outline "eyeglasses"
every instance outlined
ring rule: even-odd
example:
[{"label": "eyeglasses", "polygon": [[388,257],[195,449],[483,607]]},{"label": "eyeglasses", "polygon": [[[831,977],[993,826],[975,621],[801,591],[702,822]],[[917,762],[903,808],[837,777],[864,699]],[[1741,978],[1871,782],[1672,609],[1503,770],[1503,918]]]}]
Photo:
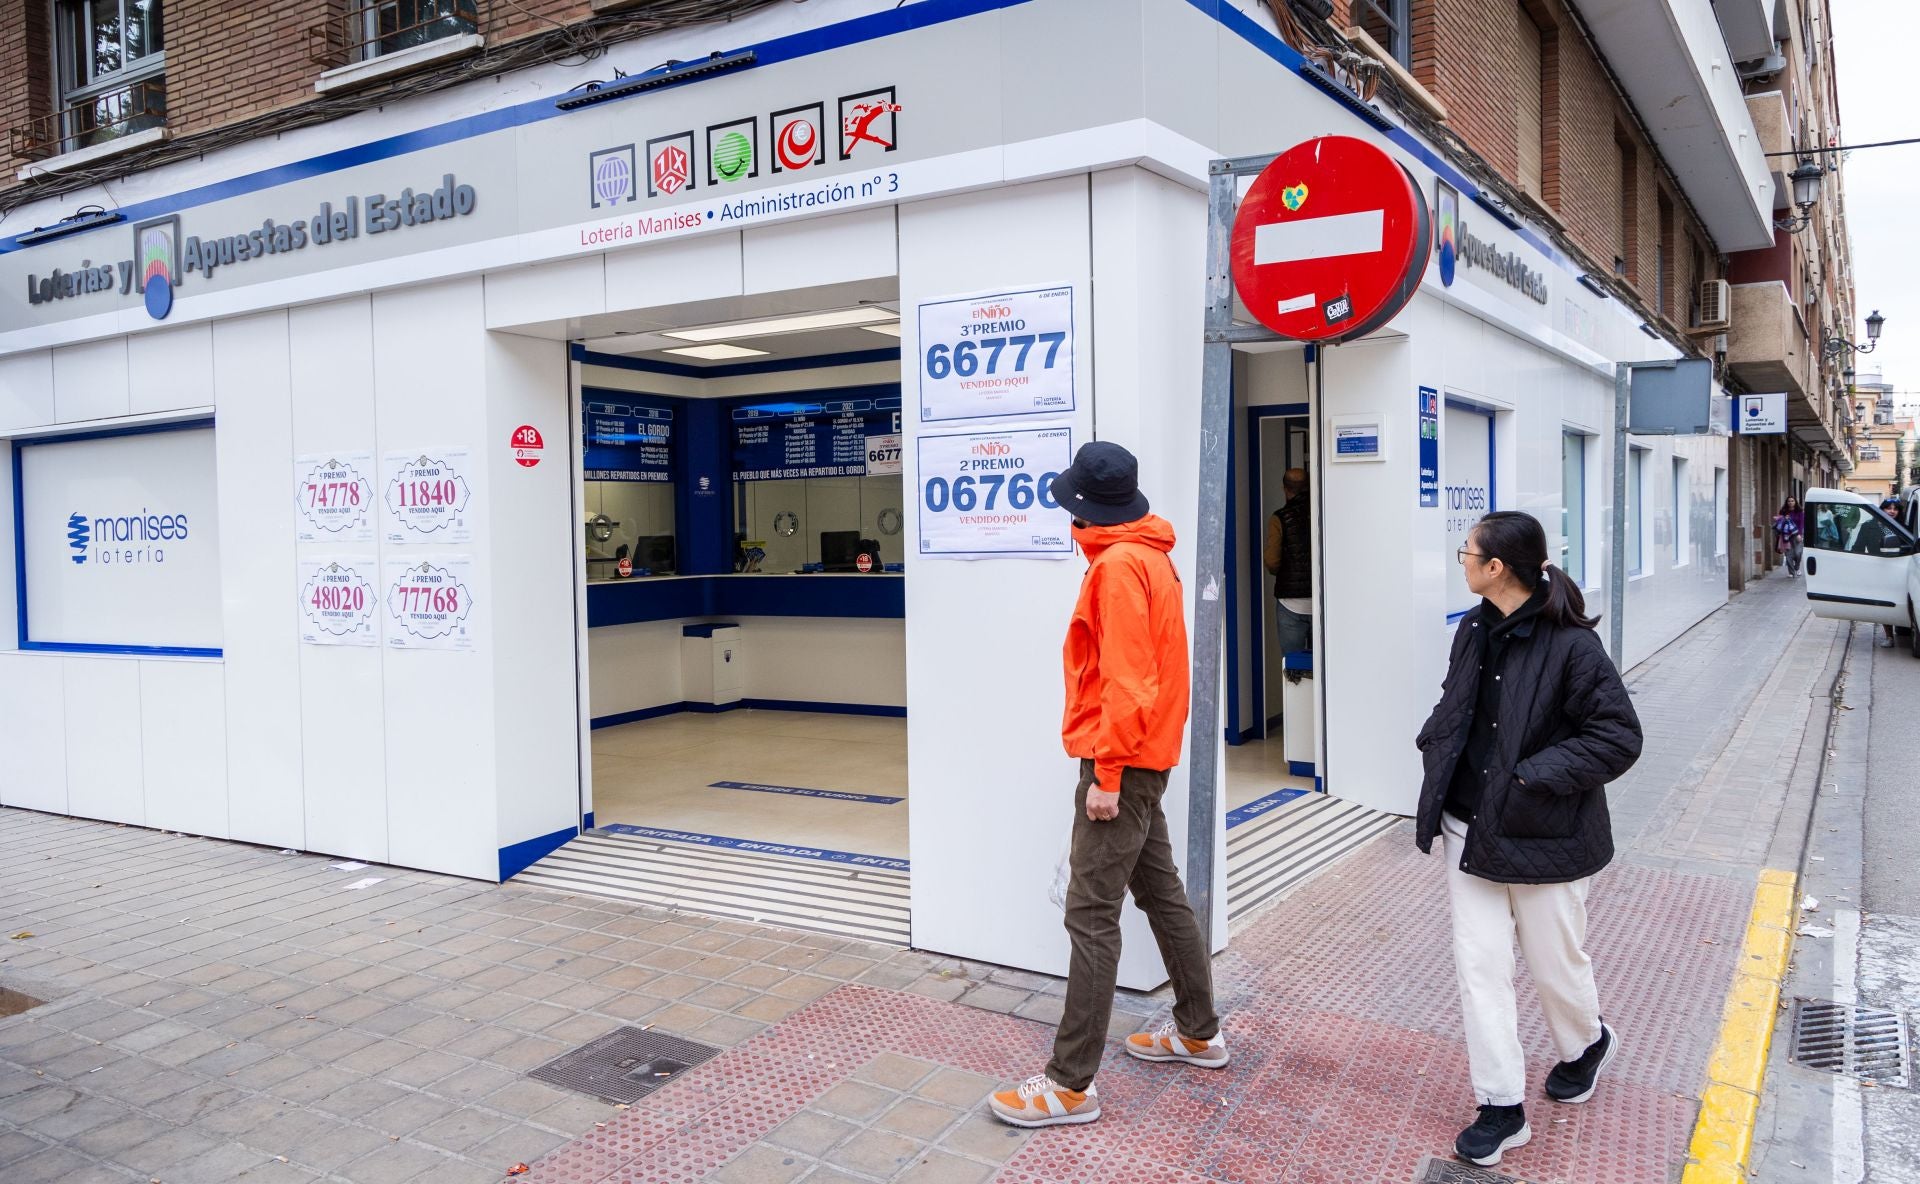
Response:
[{"label": "eyeglasses", "polygon": [[1474,552],[1470,551],[1465,548],[1461,548],[1456,553],[1457,562],[1464,566],[1466,563],[1467,556],[1471,556],[1485,560],[1490,557],[1482,553]]}]

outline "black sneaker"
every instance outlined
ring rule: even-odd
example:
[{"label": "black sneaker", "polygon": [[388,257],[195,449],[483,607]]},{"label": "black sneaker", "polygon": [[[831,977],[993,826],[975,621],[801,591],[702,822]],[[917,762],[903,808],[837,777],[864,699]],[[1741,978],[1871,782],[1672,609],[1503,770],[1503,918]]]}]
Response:
[{"label": "black sneaker", "polygon": [[1595,1091],[1598,1076],[1618,1052],[1618,1038],[1614,1030],[1603,1022],[1601,1037],[1587,1048],[1578,1059],[1557,1064],[1545,1080],[1545,1091],[1548,1097],[1557,1102],[1573,1104],[1586,1102]]},{"label": "black sneaker", "polygon": [[1480,1166],[1493,1166],[1499,1164],[1505,1151],[1525,1145],[1530,1140],[1531,1132],[1521,1105],[1502,1106],[1482,1105],[1476,1122],[1456,1138],[1455,1151],[1460,1158]]}]

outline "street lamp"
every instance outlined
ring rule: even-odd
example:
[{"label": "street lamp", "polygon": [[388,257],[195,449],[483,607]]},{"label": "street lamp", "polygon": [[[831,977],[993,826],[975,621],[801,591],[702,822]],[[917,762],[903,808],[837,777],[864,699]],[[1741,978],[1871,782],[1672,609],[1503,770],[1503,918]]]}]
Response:
[{"label": "street lamp", "polygon": [[1866,344],[1857,344],[1835,335],[1825,336],[1822,343],[1823,352],[1829,357],[1836,356],[1844,350],[1849,350],[1859,353],[1872,353],[1876,347],[1886,319],[1876,309],[1866,318],[1867,340]]},{"label": "street lamp", "polygon": [[1790,234],[1797,233],[1811,223],[1810,209],[1818,199],[1820,187],[1826,171],[1824,167],[1809,158],[1804,158],[1789,176],[1792,185],[1793,201],[1799,212],[1798,216],[1775,220],[1777,228]]}]

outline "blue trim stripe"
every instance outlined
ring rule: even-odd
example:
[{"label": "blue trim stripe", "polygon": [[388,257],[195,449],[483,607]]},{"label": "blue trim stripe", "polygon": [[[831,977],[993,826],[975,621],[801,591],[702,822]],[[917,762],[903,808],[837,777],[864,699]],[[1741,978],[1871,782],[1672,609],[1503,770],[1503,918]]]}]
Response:
[{"label": "blue trim stripe", "polygon": [[1226,829],[1231,830],[1297,798],[1305,796],[1308,791],[1300,788],[1287,788],[1265,796],[1229,812],[1226,817]]},{"label": "blue trim stripe", "polygon": [[575,827],[567,827],[499,849],[499,879],[503,882],[529,867],[577,836],[580,831]]},{"label": "blue trim stripe", "polygon": [[595,812],[589,811],[583,815],[582,826],[582,831],[592,830],[594,826]]},{"label": "blue trim stripe", "polygon": [[[557,94],[396,135],[119,208],[125,222],[136,222],[495,132],[530,125],[573,114],[556,108]],[[757,57],[754,63],[725,72],[733,75],[930,26],[1022,5],[1032,0],[923,0],[919,3],[724,51],[730,53],[752,50]],[[612,103],[706,80],[713,75],[693,78],[607,102]],[[24,248],[16,236],[0,240],[0,255]],[[61,243],[71,243],[92,230],[62,236]]]},{"label": "blue trim stripe", "polygon": [[1300,777],[1315,777],[1317,770],[1317,766],[1311,762],[1288,761],[1288,767],[1290,775]]},{"label": "blue trim stripe", "polygon": [[34,641],[30,639],[24,521],[24,494],[22,452],[27,447],[63,444],[108,438],[197,430],[213,430],[215,422],[212,418],[107,429],[59,435],[19,438],[12,441],[13,524],[16,577],[17,646],[23,651],[159,657],[222,658],[223,650],[217,647],[147,646],[135,645]]},{"label": "blue trim stripe", "polygon": [[642,838],[809,860],[903,872],[911,870],[909,860],[817,848],[793,846],[685,831],[660,829],[612,822],[603,828],[606,832]]},{"label": "blue trim stripe", "polygon": [[701,379],[720,378],[864,364],[900,361],[901,352],[898,346],[828,355],[704,367],[652,359],[601,353],[589,350],[577,342],[570,346],[570,359],[583,364],[631,371]]},{"label": "blue trim stripe", "polygon": [[870,804],[895,805],[904,801],[905,797],[865,794],[808,788],[733,781],[710,782],[709,788],[736,790]]}]

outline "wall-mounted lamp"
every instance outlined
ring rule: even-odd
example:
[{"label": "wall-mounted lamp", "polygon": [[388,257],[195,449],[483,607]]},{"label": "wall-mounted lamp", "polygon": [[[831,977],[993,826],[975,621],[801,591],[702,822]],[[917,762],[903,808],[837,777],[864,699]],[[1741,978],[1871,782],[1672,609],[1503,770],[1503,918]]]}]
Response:
[{"label": "wall-mounted lamp", "polygon": [[1866,319],[1867,339],[1866,344],[1857,344],[1835,335],[1826,336],[1822,343],[1823,353],[1830,358],[1844,351],[1850,350],[1857,353],[1869,353],[1873,352],[1881,335],[1885,319],[1876,308]]},{"label": "wall-mounted lamp", "polygon": [[1577,281],[1585,288],[1600,298],[1605,299],[1610,298],[1610,292],[1604,285],[1590,274],[1583,273],[1577,277]]},{"label": "wall-mounted lamp", "polygon": [[105,211],[97,206],[88,206],[49,226],[37,227],[18,235],[15,241],[22,246],[31,245],[101,226],[123,221],[124,215],[116,211]]},{"label": "wall-mounted lamp", "polygon": [[1826,168],[1810,158],[1803,158],[1789,176],[1792,188],[1794,203],[1799,212],[1797,216],[1775,220],[1775,227],[1790,234],[1803,230],[1811,221],[1810,208],[1816,203]]}]

